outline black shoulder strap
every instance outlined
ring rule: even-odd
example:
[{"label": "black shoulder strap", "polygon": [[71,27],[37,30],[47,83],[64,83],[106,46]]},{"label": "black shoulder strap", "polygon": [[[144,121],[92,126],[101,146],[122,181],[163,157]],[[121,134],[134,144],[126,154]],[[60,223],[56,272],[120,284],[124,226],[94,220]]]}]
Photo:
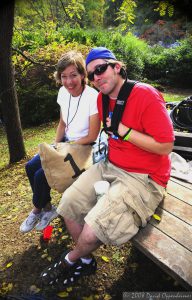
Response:
[{"label": "black shoulder strap", "polygon": [[102,94],[103,117],[103,124],[104,130],[105,132],[110,131],[111,131],[115,134],[117,133],[119,124],[122,118],[122,117],[125,107],[127,100],[134,86],[137,82],[138,81],[132,81],[128,80],[130,81],[125,81],[119,92],[114,109],[112,116],[111,122],[111,126],[109,129],[106,125],[106,119],[109,115],[109,96],[107,95]]}]

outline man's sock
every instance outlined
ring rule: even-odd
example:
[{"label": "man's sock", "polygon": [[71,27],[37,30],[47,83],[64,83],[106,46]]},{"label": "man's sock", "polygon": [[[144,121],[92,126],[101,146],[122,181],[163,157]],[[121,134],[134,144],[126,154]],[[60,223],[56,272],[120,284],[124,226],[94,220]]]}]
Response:
[{"label": "man's sock", "polygon": [[75,264],[75,262],[70,261],[68,257],[69,252],[65,257],[65,259],[71,266]]},{"label": "man's sock", "polygon": [[82,263],[86,264],[90,264],[92,260],[92,258],[81,258]]},{"label": "man's sock", "polygon": [[[92,262],[92,258],[80,258],[82,262],[82,263],[86,264],[90,264]],[[68,256],[69,252],[65,257],[65,259],[70,265],[74,265],[76,263],[71,261],[70,260]]]}]

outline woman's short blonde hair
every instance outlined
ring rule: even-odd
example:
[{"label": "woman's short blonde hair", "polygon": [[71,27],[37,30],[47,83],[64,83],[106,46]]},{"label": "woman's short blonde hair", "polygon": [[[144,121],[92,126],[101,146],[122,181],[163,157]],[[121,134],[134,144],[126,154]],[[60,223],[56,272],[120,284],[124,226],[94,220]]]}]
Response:
[{"label": "woman's short blonde hair", "polygon": [[55,79],[57,84],[61,84],[61,74],[68,66],[73,65],[77,68],[78,73],[84,76],[82,80],[82,84],[83,86],[86,84],[87,80],[87,76],[85,64],[85,61],[81,53],[73,50],[72,50],[68,52],[67,52],[61,56],[56,66],[56,71],[54,74]]}]

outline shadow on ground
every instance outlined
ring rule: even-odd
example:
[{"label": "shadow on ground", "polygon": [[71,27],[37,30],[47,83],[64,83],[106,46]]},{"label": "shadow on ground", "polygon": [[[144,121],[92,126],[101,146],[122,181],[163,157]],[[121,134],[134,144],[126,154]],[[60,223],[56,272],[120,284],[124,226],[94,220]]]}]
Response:
[{"label": "shadow on ground", "polygon": [[[123,248],[121,248],[120,256],[124,254],[128,253],[124,261],[112,260],[108,263],[104,262],[101,257],[103,254],[112,259],[115,250],[117,249],[114,248],[103,246],[101,253],[97,251],[95,254],[98,264],[98,269],[96,275],[81,279],[74,285],[70,291],[66,291],[63,298],[73,300],[81,300],[112,299],[116,300],[123,299],[123,292],[156,291],[186,291],[151,261],[129,243]],[[53,291],[49,289],[41,289],[38,294],[33,294],[34,292],[33,287],[40,287],[39,280],[39,276],[42,271],[50,262],[44,258],[42,258],[42,249],[48,249],[45,251],[54,261],[69,245],[69,240],[65,240],[59,245],[52,242],[48,244],[41,244],[41,248],[36,246],[32,246],[21,255],[16,254],[14,257],[14,267],[6,270],[0,273],[0,277],[3,281],[6,278],[9,282],[14,284],[12,291],[0,299],[11,300],[58,300],[62,298],[57,295],[57,291]]]}]

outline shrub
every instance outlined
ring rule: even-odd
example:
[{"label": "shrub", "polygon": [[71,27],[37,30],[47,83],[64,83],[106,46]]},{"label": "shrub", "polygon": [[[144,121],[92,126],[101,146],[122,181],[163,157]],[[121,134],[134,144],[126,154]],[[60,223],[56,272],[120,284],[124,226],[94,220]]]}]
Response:
[{"label": "shrub", "polygon": [[55,120],[59,118],[59,107],[56,101],[57,97],[57,89],[50,89],[50,85],[44,85],[38,88],[32,85],[30,85],[27,89],[23,89],[18,91],[18,95],[20,111],[21,120],[23,127],[34,126],[38,125]]},{"label": "shrub", "polygon": [[187,88],[191,88],[192,76],[192,67],[191,69],[192,61],[192,54],[191,50],[192,44],[192,37],[179,42],[181,45],[174,48],[165,48],[158,46],[152,47],[150,52],[146,58],[145,65],[144,73],[148,79],[152,80],[156,80],[161,83],[170,85],[176,87]]}]

